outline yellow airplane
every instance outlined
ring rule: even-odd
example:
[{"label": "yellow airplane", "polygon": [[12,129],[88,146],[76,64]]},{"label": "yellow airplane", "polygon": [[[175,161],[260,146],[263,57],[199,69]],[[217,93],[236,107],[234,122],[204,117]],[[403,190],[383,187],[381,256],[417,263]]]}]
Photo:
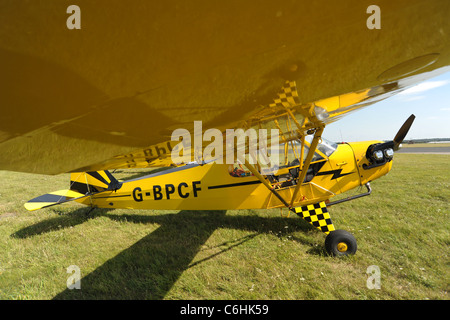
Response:
[{"label": "yellow airplane", "polygon": [[[246,157],[237,160],[235,164],[225,164],[219,159],[197,162],[130,180],[118,181],[108,170],[70,173],[70,189],[58,191],[43,195],[31,200],[24,205],[30,211],[71,201],[75,201],[94,208],[111,208],[169,210],[215,210],[288,208],[326,234],[325,248],[331,255],[343,255],[354,254],[357,248],[356,241],[352,235],[344,230],[336,230],[327,208],[332,205],[371,194],[370,182],[388,173],[392,166],[392,159],[411,126],[415,116],[411,115],[391,142],[373,141],[336,144],[321,137],[323,126],[301,133],[302,126],[298,122],[299,116],[295,117],[293,112],[287,112],[269,121],[279,124],[283,119],[299,124],[296,133],[280,130],[283,134],[283,142],[276,151],[282,153],[278,167],[267,172],[260,163],[253,165],[249,162],[252,154],[248,153]],[[332,202],[328,200],[337,195],[363,185],[367,187],[368,192]],[[247,151],[250,147],[244,146]]]},{"label": "yellow airplane", "polygon": [[[91,1],[79,0],[77,4],[80,14],[73,18],[63,3],[14,1],[0,11],[0,59],[1,63],[0,169],[45,174],[70,173],[69,189],[43,195],[24,204],[29,211],[74,200],[94,208],[166,209],[195,210],[288,208],[328,235],[324,247],[333,255],[355,254],[357,241],[347,232],[335,229],[327,208],[343,200],[332,201],[333,197],[360,186],[366,186],[368,191],[355,197],[371,194],[370,182],[386,174],[391,169],[393,154],[411,126],[414,116],[409,118],[391,142],[376,141],[334,144],[321,137],[326,126],[348,114],[387,98],[413,85],[449,70],[450,60],[450,3],[446,0],[379,1],[375,7],[371,1],[323,2],[261,1],[225,1],[214,3],[206,1],[137,2],[132,6],[121,1],[102,6]],[[276,143],[268,140],[267,148],[275,146],[280,160],[274,169],[256,161],[249,145],[236,145],[232,152],[245,154],[233,163],[220,163],[216,154],[206,152],[212,141],[202,139],[190,149],[192,163],[175,164],[171,156],[181,143],[170,138],[175,129],[182,128],[194,133],[196,120],[202,122],[201,132],[191,140],[203,137],[213,129],[222,134],[216,146],[226,147],[227,129],[277,130],[281,140]],[[124,181],[115,180],[110,169],[174,167],[145,177]],[[77,18],[80,28],[69,29],[64,22]]]}]

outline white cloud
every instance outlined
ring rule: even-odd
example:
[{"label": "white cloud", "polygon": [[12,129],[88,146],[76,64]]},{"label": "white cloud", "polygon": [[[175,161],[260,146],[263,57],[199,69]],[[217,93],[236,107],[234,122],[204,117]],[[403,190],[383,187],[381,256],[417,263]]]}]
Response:
[{"label": "white cloud", "polygon": [[446,85],[450,83],[450,81],[446,80],[442,81],[427,81],[414,86],[403,91],[398,94],[401,95],[412,95],[425,92],[426,91],[439,87]]},{"label": "white cloud", "polygon": [[440,111],[450,111],[450,107],[446,107],[444,108],[440,108]]}]

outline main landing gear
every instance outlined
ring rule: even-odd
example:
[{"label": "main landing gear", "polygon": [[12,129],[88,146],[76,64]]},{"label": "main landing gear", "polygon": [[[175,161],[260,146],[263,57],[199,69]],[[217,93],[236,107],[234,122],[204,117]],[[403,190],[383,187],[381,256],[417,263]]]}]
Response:
[{"label": "main landing gear", "polygon": [[320,202],[320,203],[294,208],[295,213],[309,223],[314,226],[327,235],[325,242],[325,248],[328,253],[333,256],[346,256],[355,254],[357,249],[357,245],[355,237],[350,233],[344,230],[336,230],[332,222],[326,206],[325,202]]}]

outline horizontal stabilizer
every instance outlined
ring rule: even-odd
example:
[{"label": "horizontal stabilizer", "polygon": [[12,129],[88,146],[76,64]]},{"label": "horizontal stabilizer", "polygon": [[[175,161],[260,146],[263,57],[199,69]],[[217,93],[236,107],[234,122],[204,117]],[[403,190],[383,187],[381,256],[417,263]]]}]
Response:
[{"label": "horizontal stabilizer", "polygon": [[27,202],[24,205],[27,210],[32,211],[51,206],[71,201],[82,198],[88,196],[73,190],[60,190],[48,194],[42,195]]}]

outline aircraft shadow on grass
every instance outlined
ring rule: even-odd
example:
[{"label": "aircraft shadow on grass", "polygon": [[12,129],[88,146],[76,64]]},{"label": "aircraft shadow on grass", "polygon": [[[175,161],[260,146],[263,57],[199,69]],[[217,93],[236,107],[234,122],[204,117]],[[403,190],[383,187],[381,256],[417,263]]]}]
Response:
[{"label": "aircraft shadow on grass", "polygon": [[[26,238],[71,227],[100,216],[104,216],[116,221],[123,221],[142,224],[160,224],[158,228],[96,269],[81,279],[81,290],[73,289],[67,289],[55,296],[54,299],[163,299],[185,270],[211,259],[248,241],[261,234],[270,233],[283,237],[298,231],[312,230],[311,226],[299,218],[287,219],[280,216],[268,218],[253,216],[236,216],[226,215],[226,211],[183,211],[159,215],[119,215],[111,214],[108,209],[96,209],[87,216],[85,207],[68,214],[46,220],[20,230],[11,236],[18,238]],[[199,261],[191,262],[211,235],[217,228],[229,228],[248,231],[253,233],[239,239],[232,239],[228,242],[220,245],[221,251]],[[320,246],[307,251],[312,254],[326,254]],[[291,235],[292,240],[300,242],[304,241]]]}]

